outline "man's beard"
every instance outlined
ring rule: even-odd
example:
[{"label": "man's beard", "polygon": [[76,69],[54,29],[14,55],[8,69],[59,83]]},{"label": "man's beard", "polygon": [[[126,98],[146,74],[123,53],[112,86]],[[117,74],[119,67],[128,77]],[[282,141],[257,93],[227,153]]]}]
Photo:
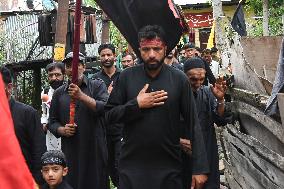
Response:
[{"label": "man's beard", "polygon": [[131,66],[127,65],[122,65],[123,69],[125,69]]},{"label": "man's beard", "polygon": [[51,87],[55,90],[60,87],[63,83],[65,81],[61,80],[54,80],[56,81],[52,81],[49,83]]},{"label": "man's beard", "polygon": [[147,70],[152,71],[154,71],[158,69],[163,65],[164,61],[164,59],[163,59],[160,61],[155,60],[156,63],[155,64],[151,64],[146,62],[144,64]]},{"label": "man's beard", "polygon": [[107,68],[109,68],[113,66],[114,65],[114,61],[110,62],[111,61],[109,61],[102,62],[102,65]]}]

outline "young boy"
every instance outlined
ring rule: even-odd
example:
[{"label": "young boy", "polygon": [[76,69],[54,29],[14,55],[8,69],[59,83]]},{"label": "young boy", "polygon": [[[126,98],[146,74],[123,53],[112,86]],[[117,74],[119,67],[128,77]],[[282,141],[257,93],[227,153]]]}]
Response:
[{"label": "young boy", "polygon": [[42,169],[41,170],[43,177],[46,182],[46,184],[41,188],[44,189],[73,189],[64,179],[63,177],[67,175],[68,171],[68,168],[66,164],[66,160],[65,155],[60,151],[56,150],[52,150],[44,153],[41,158]]}]

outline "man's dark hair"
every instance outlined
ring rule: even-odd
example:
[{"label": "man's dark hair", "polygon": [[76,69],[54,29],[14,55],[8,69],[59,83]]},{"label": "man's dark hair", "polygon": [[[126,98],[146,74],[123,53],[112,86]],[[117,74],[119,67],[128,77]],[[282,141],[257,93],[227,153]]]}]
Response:
[{"label": "man's dark hair", "polygon": [[202,49],[199,47],[195,47],[196,51],[201,52],[202,52]]},{"label": "man's dark hair", "polygon": [[2,76],[2,78],[4,82],[6,85],[10,83],[12,83],[12,76],[10,70],[4,66],[1,66],[0,68],[0,72]]},{"label": "man's dark hair", "polygon": [[100,54],[102,50],[106,49],[110,49],[114,55],[115,53],[115,48],[113,44],[101,44],[98,49],[98,53]]},{"label": "man's dark hair", "polygon": [[211,50],[209,49],[204,49],[202,53],[202,55],[207,54],[211,54]]},{"label": "man's dark hair", "polygon": [[56,68],[60,69],[63,75],[65,72],[64,64],[63,63],[55,62],[54,62],[49,64],[46,66],[46,71],[49,72],[55,69]]},{"label": "man's dark hair", "polygon": [[215,53],[219,51],[218,50],[216,47],[212,47],[211,49],[211,53]]},{"label": "man's dark hair", "polygon": [[133,61],[137,58],[136,57],[133,53],[127,52],[123,52],[122,54],[122,58],[123,58],[129,55],[132,57]]},{"label": "man's dark hair", "polygon": [[182,49],[186,50],[187,49],[191,49],[195,48],[195,44],[191,42],[186,44],[185,44]]},{"label": "man's dark hair", "polygon": [[148,25],[143,27],[139,30],[138,35],[138,42],[141,42],[142,39],[153,39],[157,37],[161,39],[161,40],[167,44],[165,31],[164,30],[161,26],[155,25]]}]

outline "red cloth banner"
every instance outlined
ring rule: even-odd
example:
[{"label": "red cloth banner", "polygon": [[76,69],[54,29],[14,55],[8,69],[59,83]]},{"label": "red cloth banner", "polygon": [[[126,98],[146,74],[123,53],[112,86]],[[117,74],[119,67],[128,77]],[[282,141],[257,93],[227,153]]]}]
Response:
[{"label": "red cloth banner", "polygon": [[17,139],[15,133],[12,119],[8,102],[5,92],[1,74],[0,75],[0,134],[0,151],[1,149],[0,158],[0,189],[31,189],[35,188],[34,181],[23,156]]},{"label": "red cloth banner", "polygon": [[205,12],[203,13],[184,13],[184,15],[188,23],[188,25],[190,28],[194,28],[211,27],[213,24],[213,13],[211,12]]}]

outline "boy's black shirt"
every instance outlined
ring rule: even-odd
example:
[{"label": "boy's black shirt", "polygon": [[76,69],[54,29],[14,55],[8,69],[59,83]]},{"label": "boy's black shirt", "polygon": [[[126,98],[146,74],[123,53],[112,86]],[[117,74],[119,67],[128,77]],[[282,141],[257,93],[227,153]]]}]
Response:
[{"label": "boy's black shirt", "polygon": [[[73,189],[64,179],[60,184],[61,185],[57,185],[59,186],[55,188],[58,189]],[[45,183],[42,188],[43,189],[50,189],[48,184],[46,183]]]}]

